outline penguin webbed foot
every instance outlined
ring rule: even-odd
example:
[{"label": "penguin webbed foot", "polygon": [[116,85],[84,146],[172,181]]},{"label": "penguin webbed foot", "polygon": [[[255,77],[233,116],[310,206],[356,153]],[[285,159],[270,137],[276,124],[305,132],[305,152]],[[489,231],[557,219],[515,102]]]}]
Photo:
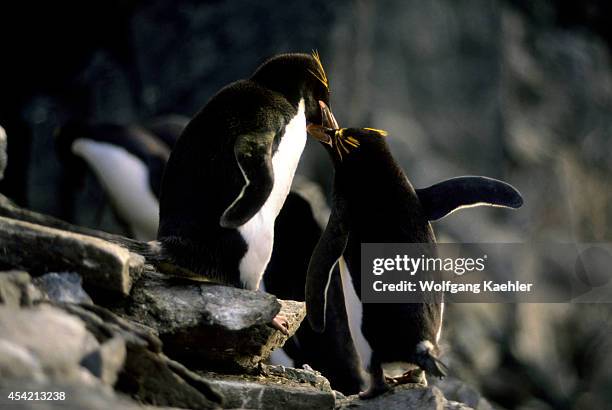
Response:
[{"label": "penguin webbed foot", "polygon": [[289,324],[285,316],[279,314],[273,318],[269,325],[270,326],[275,329],[288,336],[289,334],[288,327],[289,329]]},{"label": "penguin webbed foot", "polygon": [[425,373],[422,369],[418,368],[407,371],[400,376],[393,378],[389,377],[386,378],[388,383],[392,385],[413,384],[418,384],[427,386],[427,380],[425,377]]},{"label": "penguin webbed foot", "polygon": [[383,394],[393,389],[383,379],[383,382],[374,384],[374,383],[365,391],[359,393],[359,398],[365,400],[374,398]]},{"label": "penguin webbed foot", "polygon": [[370,387],[366,391],[358,393],[360,398],[365,400],[374,398],[386,392],[391,390],[392,388],[386,381],[381,364],[376,359],[372,358],[370,366],[370,372],[371,380]]}]

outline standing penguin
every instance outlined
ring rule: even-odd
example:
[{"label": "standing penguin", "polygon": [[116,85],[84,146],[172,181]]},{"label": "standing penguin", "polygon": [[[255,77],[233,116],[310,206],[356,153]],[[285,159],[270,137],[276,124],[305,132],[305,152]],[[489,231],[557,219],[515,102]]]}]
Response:
[{"label": "standing penguin", "polygon": [[[332,212],[325,230],[311,258],[306,285],[306,299],[309,321],[314,330],[321,331],[325,328],[326,292],[334,266],[339,262],[341,271],[348,271],[356,292],[360,296],[361,283],[360,270],[360,243],[435,243],[435,237],[429,220],[438,219],[458,208],[482,204],[517,208],[523,203],[520,194],[509,184],[483,177],[464,177],[451,179],[422,190],[415,190],[402,170],[394,160],[384,138],[385,132],[373,129],[326,129],[312,125],[309,130],[327,149],[334,163],[335,171]],[[363,398],[374,397],[389,389],[384,375],[385,367],[402,363],[415,366],[440,378],[446,374],[446,367],[437,357],[442,324],[443,306],[441,298],[425,303],[388,304],[362,303],[361,331],[371,350],[370,358],[365,362],[371,377],[370,388],[359,396]]]},{"label": "standing penguin", "polygon": [[[329,91],[327,78],[318,55],[285,54],[274,57],[260,66],[250,78],[232,83],[218,92],[189,123],[173,149],[163,179],[160,201],[160,223],[158,238],[164,252],[173,262],[205,277],[238,287],[253,290],[257,289],[272,252],[275,220],[289,192],[292,180],[305,144],[307,123],[322,125],[321,106],[329,106]],[[282,326],[275,320],[274,325],[282,331]]]},{"label": "standing penguin", "polygon": [[[66,172],[63,182],[62,196],[67,220],[72,218],[73,195],[75,187],[84,176],[86,166],[93,172],[108,196],[113,208],[121,222],[126,225],[132,236],[142,240],[153,240],[157,234],[159,209],[158,198],[164,168],[170,155],[170,149],[166,143],[144,128],[136,126],[125,126],[113,124],[91,124],[70,122],[58,129],[55,141],[58,155]],[[176,130],[174,139],[178,138]]]}]

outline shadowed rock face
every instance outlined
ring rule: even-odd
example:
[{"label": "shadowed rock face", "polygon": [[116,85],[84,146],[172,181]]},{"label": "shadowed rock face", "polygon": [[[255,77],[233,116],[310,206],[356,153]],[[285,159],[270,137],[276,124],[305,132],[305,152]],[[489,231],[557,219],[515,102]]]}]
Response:
[{"label": "shadowed rock face", "polygon": [[[83,358],[99,348],[99,344],[93,335],[88,332],[83,322],[56,308],[49,306],[42,306],[25,310],[6,307],[0,307],[0,332],[3,349],[1,372],[4,378],[13,378],[19,376],[36,380],[46,380],[50,379],[61,380],[68,382],[75,381],[91,382],[93,378],[80,364]],[[53,333],[62,334],[61,338],[45,337]]]},{"label": "shadowed rock face", "polygon": [[131,253],[126,249],[103,240],[92,237],[7,218],[0,216],[0,241],[3,247],[3,251],[0,255],[0,262],[15,267],[26,267],[30,270],[37,272],[43,272],[51,270],[68,270],[75,268],[84,273],[87,281],[102,287],[128,295],[132,282],[132,278],[143,269],[144,257]]},{"label": "shadowed rock face", "polygon": [[73,304],[63,304],[54,306],[44,303],[34,307],[18,309],[0,305],[0,388],[7,389],[12,380],[26,381],[38,386],[37,391],[45,391],[53,386],[64,386],[75,395],[71,399],[77,402],[89,403],[83,409],[96,408],[95,400],[90,404],[84,395],[90,392],[96,398],[99,393],[120,405],[130,409],[129,401],[117,398],[109,387],[115,386],[119,391],[140,397],[143,401],[163,405],[205,408],[215,408],[220,396],[206,382],[177,363],[169,359],[159,351],[161,344],[153,334],[119,318],[102,308],[93,306],[86,308]]}]

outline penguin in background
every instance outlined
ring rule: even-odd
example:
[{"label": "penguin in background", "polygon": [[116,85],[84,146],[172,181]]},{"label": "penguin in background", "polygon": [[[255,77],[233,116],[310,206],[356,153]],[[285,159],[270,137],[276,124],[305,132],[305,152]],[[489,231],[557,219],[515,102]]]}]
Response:
[{"label": "penguin in background", "polygon": [[[306,288],[307,317],[314,331],[323,331],[326,326],[327,287],[334,267],[339,264],[343,279],[350,278],[358,295],[361,287],[360,268],[360,243],[435,243],[435,236],[429,221],[439,219],[459,208],[468,206],[487,205],[517,208],[522,205],[522,199],[518,191],[506,183],[485,177],[462,177],[450,179],[424,189],[414,189],[403,171],[394,160],[385,139],[386,132],[368,128],[327,129],[312,124],[308,131],[321,142],[330,155],[335,168],[332,212],[324,232],[315,249],[309,265]],[[353,330],[361,332],[371,352],[364,362],[371,377],[369,389],[359,395],[365,399],[375,397],[390,389],[385,378],[385,371],[393,367],[407,369],[402,381],[414,381],[414,376],[422,376],[420,369],[434,376],[443,377],[448,369],[438,358],[444,305],[441,299],[434,296],[431,300],[423,303],[401,304],[362,304],[361,327]]]},{"label": "penguin in background", "polygon": [[[274,237],[274,222],[289,192],[293,177],[306,142],[306,124],[324,125],[321,107],[329,107],[329,84],[318,54],[284,54],[273,57],[261,65],[250,78],[235,82],[221,89],[191,120],[175,145],[165,171],[160,198],[160,221],[158,240],[165,255],[175,263],[207,278],[236,287],[254,290],[258,288],[272,252]],[[278,316],[271,324],[286,334],[286,322]]]},{"label": "penguin in background", "polygon": [[170,155],[170,146],[179,136],[182,129],[175,120],[169,125],[168,121],[161,118],[153,121],[154,129],[163,131],[163,138],[142,127],[111,124],[90,124],[75,122],[69,122],[57,130],[55,142],[58,156],[65,170],[61,191],[65,219],[72,219],[74,212],[74,194],[82,182],[87,169],[91,170],[107,195],[117,218],[136,239],[151,240],[156,237],[158,226],[159,204],[158,200],[163,171]]}]

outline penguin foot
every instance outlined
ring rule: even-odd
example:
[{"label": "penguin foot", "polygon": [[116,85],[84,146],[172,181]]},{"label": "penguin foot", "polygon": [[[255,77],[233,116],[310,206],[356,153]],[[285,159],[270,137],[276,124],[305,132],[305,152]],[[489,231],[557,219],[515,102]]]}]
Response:
[{"label": "penguin foot", "polygon": [[359,393],[359,398],[365,400],[374,398],[386,392],[391,390],[391,388],[388,384],[384,383],[380,384],[374,384],[368,388],[368,390]]},{"label": "penguin foot", "polygon": [[406,372],[401,375],[402,376],[391,378],[386,378],[388,382],[394,385],[409,384],[418,384],[422,385],[427,386],[427,381],[425,377],[425,372],[420,369],[414,369]]},{"label": "penguin foot", "polygon": [[289,336],[289,332],[288,330],[289,324],[286,318],[287,317],[285,317],[281,315],[276,315],[273,319],[270,324],[270,326],[278,330],[284,334]]}]

